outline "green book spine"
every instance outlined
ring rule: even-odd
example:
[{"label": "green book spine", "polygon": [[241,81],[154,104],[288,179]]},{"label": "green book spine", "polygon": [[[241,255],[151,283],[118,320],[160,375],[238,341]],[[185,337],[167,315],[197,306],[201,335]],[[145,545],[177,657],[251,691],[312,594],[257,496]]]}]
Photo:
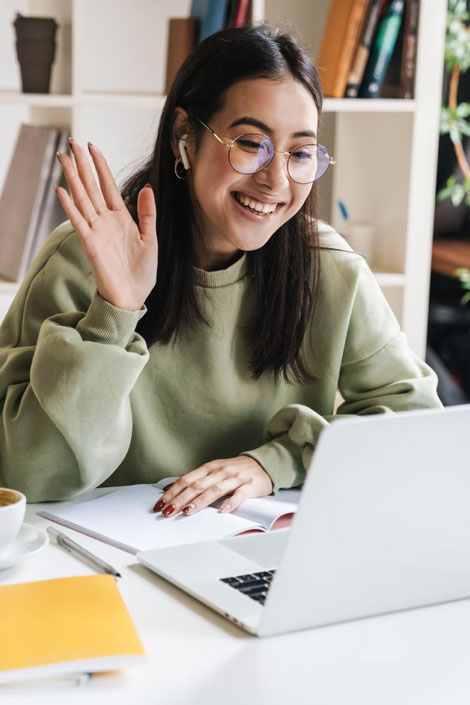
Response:
[{"label": "green book spine", "polygon": [[372,52],[367,65],[359,94],[360,98],[376,98],[383,82],[398,36],[403,17],[405,4],[404,0],[391,0],[386,9],[385,14],[380,24]]}]

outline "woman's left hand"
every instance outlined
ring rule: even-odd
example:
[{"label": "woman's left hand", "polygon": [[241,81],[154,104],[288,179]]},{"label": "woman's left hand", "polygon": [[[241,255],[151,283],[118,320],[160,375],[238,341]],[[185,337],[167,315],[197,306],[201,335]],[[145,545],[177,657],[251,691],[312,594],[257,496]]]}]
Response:
[{"label": "woman's left hand", "polygon": [[269,495],[273,489],[272,480],[259,463],[249,456],[239,456],[234,458],[215,460],[205,464],[194,470],[183,475],[170,487],[164,493],[152,511],[162,511],[163,516],[173,516],[181,511],[186,515],[191,515],[210,505],[220,498],[230,495],[220,508],[220,512],[229,512],[238,508],[246,499]]}]

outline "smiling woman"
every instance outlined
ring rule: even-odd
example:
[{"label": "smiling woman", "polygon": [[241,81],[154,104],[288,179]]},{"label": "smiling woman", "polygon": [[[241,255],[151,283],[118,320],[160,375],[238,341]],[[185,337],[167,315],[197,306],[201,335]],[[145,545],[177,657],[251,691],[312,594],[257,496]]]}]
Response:
[{"label": "smiling woman", "polygon": [[[202,135],[198,151],[189,136],[186,140],[186,149],[192,173],[188,188],[200,238],[195,237],[197,265],[204,269],[222,268],[241,252],[259,250],[279,228],[300,210],[310,192],[315,172],[309,182],[300,184],[292,179],[289,164],[284,153],[287,149],[300,152],[303,144],[300,137],[291,137],[297,125],[310,125],[317,129],[318,113],[311,93],[300,83],[290,76],[281,80],[257,79],[239,81],[226,90],[224,106],[211,120],[211,127]],[[274,152],[273,142],[261,134],[246,134],[247,125],[232,119],[244,110],[261,119],[251,121],[266,126],[279,148]],[[179,133],[189,133],[187,112],[179,109],[175,120],[173,145],[177,144]],[[223,143],[213,137],[221,133],[229,142]],[[260,214],[258,209],[264,210],[266,203],[269,213]],[[289,110],[281,109],[288,104]]]},{"label": "smiling woman", "polygon": [[302,483],[321,430],[333,420],[337,390],[345,400],[335,414],[367,414],[438,405],[435,374],[411,352],[364,259],[316,215],[316,182],[335,161],[317,139],[322,100],[317,70],[295,38],[267,26],[221,30],[198,45],[180,69],[165,103],[153,155],[119,192],[105,158],[97,145],[88,146],[98,177],[97,183],[84,148],[72,140],[73,159],[58,154],[71,193],[58,187],[58,197],[69,219],[53,233],[33,264],[0,330],[0,483],[24,491],[29,501],[69,498],[91,487],[156,481],[170,475],[180,476],[154,509],[166,515],[191,514],[225,496],[221,511],[232,511],[245,499]]}]

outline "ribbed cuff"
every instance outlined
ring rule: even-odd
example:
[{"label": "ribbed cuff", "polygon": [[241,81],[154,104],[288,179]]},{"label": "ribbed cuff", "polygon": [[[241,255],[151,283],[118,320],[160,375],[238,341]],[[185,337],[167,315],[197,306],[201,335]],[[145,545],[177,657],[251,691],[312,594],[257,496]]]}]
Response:
[{"label": "ribbed cuff", "polygon": [[287,434],[284,434],[254,450],[247,451],[240,454],[249,456],[256,460],[263,468],[271,478],[273,483],[273,492],[275,493],[280,489],[295,487],[303,484],[306,473],[300,455],[300,450],[298,446],[290,440]]},{"label": "ribbed cuff", "polygon": [[117,308],[108,302],[96,291],[88,310],[84,317],[77,324],[76,329],[84,340],[88,341],[127,347],[131,337],[134,333],[138,322],[145,314],[147,310],[145,306],[140,311],[129,311]]}]

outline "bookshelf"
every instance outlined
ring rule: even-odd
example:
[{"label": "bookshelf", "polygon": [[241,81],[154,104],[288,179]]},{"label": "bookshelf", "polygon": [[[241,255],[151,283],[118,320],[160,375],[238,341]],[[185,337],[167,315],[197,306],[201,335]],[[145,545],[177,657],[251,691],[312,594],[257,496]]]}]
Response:
[{"label": "bookshelf", "polygon": [[[89,140],[99,145],[105,154],[119,186],[150,153],[153,147],[164,99],[167,18],[188,15],[191,0],[8,0],[0,5],[0,113],[2,124],[0,139],[0,184],[2,188],[19,125],[22,121],[68,128],[73,137],[84,144]],[[319,138],[338,161],[320,183],[320,215],[341,232],[346,232],[336,204],[339,198],[346,204],[352,219],[372,222],[376,229],[374,253],[370,263],[377,279],[409,339],[410,345],[420,357],[425,353],[438,139],[438,128],[447,0],[421,0],[415,95],[414,100],[325,99]],[[52,71],[51,95],[21,95],[12,24],[16,11],[31,15],[54,16],[59,24],[56,61]],[[315,56],[326,18],[330,0],[253,0],[254,19],[271,21],[299,34]],[[0,320],[19,285],[0,281]]]}]

